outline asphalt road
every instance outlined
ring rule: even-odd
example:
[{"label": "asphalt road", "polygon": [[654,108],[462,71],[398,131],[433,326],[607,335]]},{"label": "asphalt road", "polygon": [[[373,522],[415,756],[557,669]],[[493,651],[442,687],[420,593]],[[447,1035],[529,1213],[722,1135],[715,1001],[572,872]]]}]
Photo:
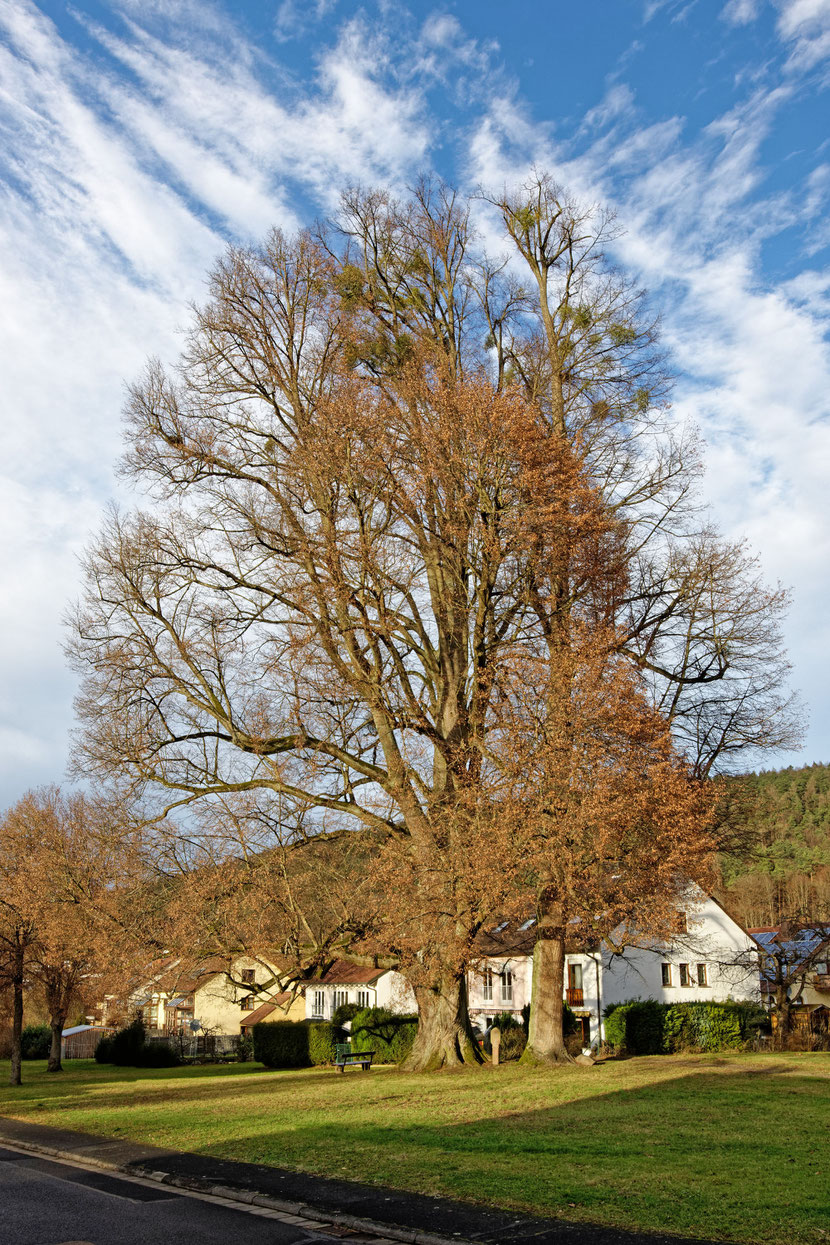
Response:
[{"label": "asphalt road", "polygon": [[244,1241],[246,1245],[299,1245],[315,1241],[333,1245],[336,1239],[308,1222],[291,1222],[292,1217],[261,1209],[242,1210],[205,1198],[183,1194],[166,1187],[54,1161],[0,1147],[0,1242],[4,1245],[146,1245],[150,1242],[162,1242],[166,1245],[227,1245]]}]

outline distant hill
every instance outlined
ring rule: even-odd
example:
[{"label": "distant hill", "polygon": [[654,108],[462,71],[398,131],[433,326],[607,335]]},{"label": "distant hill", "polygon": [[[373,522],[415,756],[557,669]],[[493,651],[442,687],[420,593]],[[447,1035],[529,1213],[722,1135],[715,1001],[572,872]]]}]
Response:
[{"label": "distant hill", "polygon": [[830,765],[816,764],[808,766],[733,777],[726,780],[726,801],[729,824],[736,831],[734,848],[720,857],[722,880],[717,895],[746,926],[776,925],[785,920],[830,921]]}]

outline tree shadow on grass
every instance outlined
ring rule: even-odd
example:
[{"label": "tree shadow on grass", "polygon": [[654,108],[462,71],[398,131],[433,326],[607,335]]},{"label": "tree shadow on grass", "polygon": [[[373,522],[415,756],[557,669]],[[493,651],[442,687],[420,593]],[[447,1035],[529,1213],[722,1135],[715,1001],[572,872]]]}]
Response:
[{"label": "tree shadow on grass", "polygon": [[823,1239],[830,1217],[825,1165],[830,1098],[830,1083],[782,1066],[764,1073],[760,1084],[756,1070],[688,1074],[636,1089],[616,1089],[588,1098],[461,1123],[347,1118],[313,1124],[301,1121],[260,1131],[255,1137],[199,1146],[203,1158],[244,1160],[318,1172],[565,1219],[728,1240],[776,1242],[782,1245]]},{"label": "tree shadow on grass", "polygon": [[[653,1061],[660,1081],[616,1088],[599,1068],[564,1073],[541,1070],[514,1080],[510,1068],[450,1076],[408,1077],[389,1067],[343,1074],[332,1070],[269,1072],[253,1065],[135,1072],[124,1068],[119,1088],[110,1069],[82,1068],[80,1078],[65,1074],[67,1115],[89,1103],[88,1132],[105,1133],[118,1117],[120,1137],[136,1134],[119,1123],[124,1112],[153,1108],[140,1130],[146,1136],[168,1114],[185,1108],[188,1127],[177,1145],[204,1160],[256,1163],[297,1172],[306,1171],[571,1219],[734,1240],[778,1242],[819,1241],[830,1218],[823,1160],[830,1107],[830,1082],[824,1065],[774,1059],[763,1067],[714,1057]],[[7,1092],[0,1107],[30,1120],[41,1117]],[[510,1106],[511,1087],[526,1095],[530,1084],[536,1104]],[[445,1118],[429,1118],[430,1101]],[[498,1103],[485,1091],[500,1090]],[[168,1132],[162,1144],[176,1145]]]}]

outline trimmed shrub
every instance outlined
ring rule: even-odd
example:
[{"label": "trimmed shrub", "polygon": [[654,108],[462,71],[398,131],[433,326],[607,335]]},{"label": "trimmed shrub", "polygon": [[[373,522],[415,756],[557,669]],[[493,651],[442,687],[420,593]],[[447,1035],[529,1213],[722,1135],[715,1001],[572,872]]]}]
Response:
[{"label": "trimmed shrub", "polygon": [[333,1023],[319,1022],[312,1022],[306,1025],[308,1032],[308,1054],[310,1063],[315,1066],[333,1064],[335,1059],[335,1044],[345,1041],[345,1032]]},{"label": "trimmed shrub", "polygon": [[48,1059],[51,1046],[51,1028],[47,1025],[29,1025],[23,1029],[21,1037],[21,1057],[25,1060]]},{"label": "trimmed shrub", "polygon": [[642,1055],[663,1053],[665,1049],[664,1042],[664,1021],[667,1005],[651,1000],[632,1000],[616,1006],[605,1008],[605,1037],[607,1043],[617,1049],[624,1049],[630,1054]]},{"label": "trimmed shrub", "polygon": [[720,1003],[700,1001],[677,1004],[668,1008],[665,1019],[664,1047],[668,1051],[688,1050],[715,1051],[740,1048],[753,1040],[760,1028],[765,1026],[768,1017],[759,1006],[750,1002],[726,1002]]},{"label": "trimmed shrub", "polygon": [[331,1023],[311,1021],[277,1021],[273,1022],[261,1022],[253,1026],[253,1058],[268,1067],[278,1069],[315,1066],[334,1062],[334,1045],[344,1039],[342,1031]]},{"label": "trimmed shrub", "polygon": [[376,1061],[380,1063],[399,1063],[410,1053],[417,1031],[417,1016],[398,1014],[384,1008],[368,1008],[359,1012],[353,1019],[351,1032],[353,1052],[374,1051]]},{"label": "trimmed shrub", "polygon": [[300,1022],[285,1021],[261,1022],[253,1025],[253,1058],[270,1068],[310,1067],[308,1044],[308,1026]]},{"label": "trimmed shrub", "polygon": [[759,1029],[766,1026],[767,1016],[759,1006],[750,1002],[718,1002],[692,1001],[670,1005],[651,1000],[629,1002],[605,1009],[605,1040],[612,1047],[636,1055],[671,1053],[686,1050],[713,1052],[730,1049],[739,1049],[753,1040]]}]

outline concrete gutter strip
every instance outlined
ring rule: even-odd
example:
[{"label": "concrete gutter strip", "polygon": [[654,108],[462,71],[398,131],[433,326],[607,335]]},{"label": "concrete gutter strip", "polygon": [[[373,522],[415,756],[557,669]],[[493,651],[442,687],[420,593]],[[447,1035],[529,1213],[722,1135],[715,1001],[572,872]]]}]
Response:
[{"label": "concrete gutter strip", "polygon": [[412,1245],[484,1245],[480,1242],[463,1240],[459,1236],[447,1237],[360,1218],[347,1213],[328,1210],[322,1211],[305,1203],[276,1198],[270,1195],[222,1185],[212,1185],[198,1178],[181,1176],[168,1173],[132,1168],[124,1174],[138,1174],[166,1185],[213,1196],[230,1201],[257,1206],[317,1223],[334,1225],[377,1237],[412,1243]]}]

